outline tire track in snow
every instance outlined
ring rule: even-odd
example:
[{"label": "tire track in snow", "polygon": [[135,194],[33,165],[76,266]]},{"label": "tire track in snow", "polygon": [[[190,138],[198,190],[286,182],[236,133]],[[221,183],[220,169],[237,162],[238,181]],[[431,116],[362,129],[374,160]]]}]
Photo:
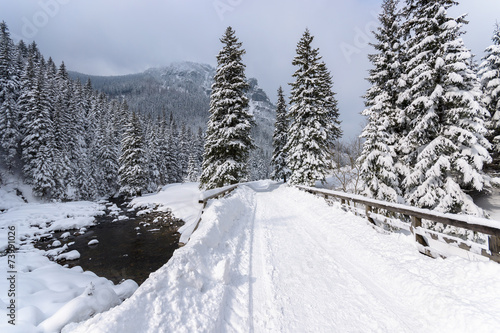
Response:
[{"label": "tire track in snow", "polygon": [[256,201],[254,209],[250,227],[250,237],[249,260],[248,271],[249,281],[248,288],[249,292],[248,295],[249,301],[248,299],[249,305],[249,332],[252,333],[254,332],[254,325],[253,314],[254,310],[253,289],[253,279],[254,251],[255,226],[255,220],[256,212],[258,207]]},{"label": "tire track in snow", "polygon": [[[254,221],[254,236],[252,248],[252,261],[251,278],[252,292],[250,296],[252,303],[252,308],[250,312],[251,329],[250,332],[283,332],[283,312],[278,308],[277,296],[275,285],[276,281],[273,280],[274,268],[270,263],[272,254],[271,241],[267,224],[262,218],[262,211],[257,199],[257,208]],[[258,304],[255,308],[253,304]]]},{"label": "tire track in snow", "polygon": [[251,201],[246,209],[248,214],[240,214],[239,218],[234,223],[240,226],[237,236],[233,241],[226,244],[228,251],[231,255],[225,259],[227,263],[228,276],[225,285],[218,317],[219,319],[215,331],[223,333],[226,332],[243,332],[248,330],[249,324],[248,310],[249,306],[248,300],[249,288],[249,277],[248,270],[250,257],[249,252],[252,229],[252,221],[255,210],[255,197],[253,193],[249,191],[253,196]]}]

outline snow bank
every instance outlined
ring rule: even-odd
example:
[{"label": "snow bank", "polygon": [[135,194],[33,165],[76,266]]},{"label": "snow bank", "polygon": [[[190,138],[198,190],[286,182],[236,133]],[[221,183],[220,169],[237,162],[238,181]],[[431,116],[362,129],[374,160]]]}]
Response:
[{"label": "snow bank", "polygon": [[243,244],[248,241],[248,236],[254,209],[254,193],[249,187],[241,187],[228,198],[210,202],[206,209],[199,227],[185,246],[177,250],[167,264],[151,275],[139,288],[134,295],[119,306],[96,316],[81,324],[69,324],[62,332],[219,332],[219,310],[225,306],[227,295],[231,290],[230,285],[239,284],[240,276],[231,273],[240,265],[241,250],[248,247]]},{"label": "snow bank", "polygon": [[182,184],[173,184],[165,186],[161,191],[157,193],[136,198],[131,201],[130,205],[136,209],[157,207],[156,211],[165,211],[170,210],[175,217],[184,221],[186,223],[178,230],[181,235],[180,242],[186,244],[201,214],[202,206],[199,202],[200,192],[198,183],[184,183]]},{"label": "snow bank", "polygon": [[[15,326],[9,325],[3,318],[0,323],[0,332],[17,332],[21,333],[36,332],[57,332],[69,322],[86,320],[96,313],[108,310],[130,296],[138,287],[134,281],[127,280],[116,286],[110,281],[91,272],[84,272],[79,266],[69,269],[49,260],[42,251],[29,247],[23,247],[16,255],[17,282],[16,292],[17,317]],[[7,292],[1,292],[0,297],[0,317],[7,318],[6,305],[9,301]],[[5,291],[9,289],[8,280],[3,277],[0,281],[0,290]],[[0,267],[7,267],[7,257],[0,257]]]},{"label": "snow bank", "polygon": [[[54,231],[60,231],[78,229],[80,233],[86,231],[84,227],[94,224],[95,216],[104,214],[105,205],[89,202],[45,203],[37,202],[21,184],[13,183],[0,189],[0,209],[5,211],[0,214],[0,252],[7,248],[9,231],[15,231],[15,244],[18,250],[15,254],[16,284],[16,298],[17,313],[15,326],[8,324],[6,320],[0,320],[0,332],[58,332],[62,327],[70,322],[84,320],[98,312],[104,311],[120,303],[137,289],[137,284],[133,280],[128,280],[116,286],[110,281],[91,272],[85,272],[79,267],[68,269],[48,259],[76,260],[81,254],[75,250],[64,253],[68,248],[68,244],[62,245],[61,240],[54,240],[50,251],[42,251],[34,248],[32,244],[38,238],[51,238]],[[6,305],[10,300],[7,293],[9,280],[1,278],[0,286],[0,317],[7,318]],[[28,203],[16,195],[16,188],[20,188],[27,197]],[[7,255],[0,258],[0,267],[8,267]],[[72,232],[69,231],[61,235],[61,239],[67,238]]]},{"label": "snow bank", "polygon": [[338,204],[331,208],[324,200],[299,190],[282,186],[274,190],[272,184],[259,183],[240,187],[229,197],[209,203],[199,227],[185,247],[176,251],[168,263],[150,276],[131,298],[107,312],[101,313],[85,322],[66,326],[63,332],[236,332],[243,331],[270,332],[346,332],[351,331],[374,332],[496,332],[500,326],[500,265],[492,262],[476,262],[454,257],[445,260],[429,258],[418,253],[413,236],[378,233],[363,219],[342,211]]},{"label": "snow bank", "polygon": [[8,191],[8,190],[4,188],[0,188],[0,211],[9,209],[15,207],[24,205],[26,203],[18,196],[17,196],[14,190]]},{"label": "snow bank", "polygon": [[0,215],[0,252],[7,248],[7,233],[5,230],[10,226],[15,226],[18,239],[32,239],[39,235],[47,234],[53,231],[60,231],[77,229],[94,224],[94,216],[104,214],[105,206],[96,203],[84,201],[78,202],[56,203],[35,203],[15,205]]}]

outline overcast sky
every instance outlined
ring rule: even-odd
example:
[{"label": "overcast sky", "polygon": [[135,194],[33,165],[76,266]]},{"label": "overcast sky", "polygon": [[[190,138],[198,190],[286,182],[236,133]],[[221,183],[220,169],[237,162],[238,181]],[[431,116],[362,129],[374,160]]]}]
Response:
[{"label": "overcast sky", "polygon": [[[364,105],[361,97],[368,87],[365,77],[370,66],[366,56],[373,51],[367,44],[374,41],[370,31],[377,27],[377,16],[382,0],[158,0],[0,0],[0,19],[6,22],[14,39],[35,40],[45,57],[51,56],[58,65],[63,60],[69,69],[93,75],[117,75],[141,72],[150,67],[159,67],[183,60],[206,63],[216,66],[216,55],[222,46],[219,40],[228,25],[232,26],[247,53],[243,59],[247,67],[247,77],[255,77],[272,101],[276,101],[276,90],[281,84],[287,93],[295,68],[291,65],[297,43],[307,26],[315,38],[314,42],[333,77],[334,90],[337,94],[345,139],[359,135],[362,128],[363,119],[360,115]],[[500,0],[462,0],[460,5],[452,11],[453,15],[468,13],[469,24],[464,39],[468,48],[480,58],[483,54],[483,50],[489,45],[495,21],[500,19]]]}]

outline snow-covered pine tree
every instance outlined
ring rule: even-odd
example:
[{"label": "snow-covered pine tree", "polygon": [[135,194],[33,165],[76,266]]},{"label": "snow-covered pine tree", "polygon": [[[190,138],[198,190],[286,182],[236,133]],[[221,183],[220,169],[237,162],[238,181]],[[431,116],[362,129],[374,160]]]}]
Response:
[{"label": "snow-covered pine tree", "polygon": [[97,135],[98,135],[97,157],[99,173],[100,173],[100,181],[98,185],[98,192],[99,196],[111,196],[115,194],[117,190],[118,180],[118,146],[116,142],[114,124],[112,115],[113,109],[108,103],[104,117],[100,117]]},{"label": "snow-covered pine tree", "polygon": [[331,90],[332,86],[331,77],[319,55],[319,48],[312,48],[313,37],[307,28],[297,46],[297,54],[293,60],[292,64],[299,67],[293,75],[295,82],[291,83],[292,89],[291,93],[290,108],[288,115],[290,122],[285,150],[287,155],[287,164],[291,171],[290,184],[314,185],[316,181],[324,181],[328,172],[334,140],[341,136],[341,131],[339,127],[337,103]]},{"label": "snow-covered pine tree", "polygon": [[73,196],[77,199],[82,199],[86,200],[95,198],[97,191],[97,187],[92,172],[90,152],[87,141],[88,134],[88,117],[90,106],[90,101],[91,97],[86,93],[85,89],[78,80],[73,86],[72,93],[70,97],[70,105],[72,124],[72,129],[74,134],[73,141],[69,147],[70,151],[69,155],[74,177],[72,185],[75,192]]},{"label": "snow-covered pine tree", "polygon": [[5,22],[1,22],[0,25],[0,153],[0,162],[3,162],[6,167],[10,172],[14,172],[19,159],[18,152],[19,141],[21,137],[18,124],[19,120],[19,113],[17,101],[19,90],[19,71],[14,44],[10,37],[9,31]]},{"label": "snow-covered pine tree", "polygon": [[319,99],[319,105],[324,118],[324,125],[326,130],[327,138],[326,146],[331,152],[334,148],[335,143],[343,135],[340,127],[339,112],[337,104],[338,104],[333,91],[333,86],[332,77],[324,62],[319,62],[318,67],[319,86],[320,88],[318,93]]},{"label": "snow-covered pine tree", "polygon": [[50,82],[50,94],[52,94],[52,117],[54,132],[53,131],[54,139],[54,179],[55,185],[53,191],[53,197],[57,199],[67,199],[68,191],[68,187],[71,183],[73,178],[70,161],[68,144],[72,141],[71,130],[72,125],[69,116],[68,104],[66,99],[68,96],[69,83],[64,65],[63,63],[58,71],[52,61],[49,61],[49,71],[48,79]]},{"label": "snow-covered pine tree", "polygon": [[164,113],[162,115],[158,115],[157,122],[158,125],[157,130],[157,141],[158,145],[157,149],[158,159],[159,183],[159,185],[163,186],[168,184],[168,178],[167,167],[168,163],[167,159],[168,153],[168,131],[166,117]]},{"label": "snow-covered pine tree", "polygon": [[181,175],[183,179],[187,176],[188,165],[189,163],[191,135],[190,130],[187,126],[185,122],[181,122],[181,129],[178,136],[178,161],[181,172]]},{"label": "snow-covered pine tree", "polygon": [[398,152],[404,132],[400,122],[401,111],[398,99],[402,89],[400,81],[404,73],[401,62],[402,53],[401,46],[402,40],[400,22],[400,17],[398,11],[398,0],[384,0],[382,7],[382,12],[379,16],[379,27],[374,33],[377,42],[372,45],[377,52],[368,56],[373,67],[369,72],[368,81],[371,85],[364,97],[366,108],[362,113],[368,121],[361,135],[365,140],[363,144],[363,149],[358,161],[361,166],[361,176],[366,186],[366,194],[371,197],[392,202],[403,202],[404,191],[402,190],[400,182],[404,174],[403,167],[399,160]]},{"label": "snow-covered pine tree", "polygon": [[287,109],[282,87],[279,87],[278,92],[278,97],[276,107],[276,119],[273,137],[273,154],[271,164],[273,169],[271,176],[273,180],[282,180],[286,182],[290,174],[290,171],[287,166],[286,160],[286,153],[284,149],[287,141],[288,126]]},{"label": "snow-covered pine tree", "polygon": [[56,196],[60,199],[64,199],[73,198],[70,188],[74,183],[75,174],[72,161],[78,136],[76,129],[78,121],[75,113],[75,109],[72,103],[73,88],[64,64],[62,62],[56,74],[55,81],[56,86],[55,93],[56,93],[53,111],[54,133],[54,140],[56,149],[55,156],[56,166],[55,164],[56,184],[57,192]]},{"label": "snow-covered pine tree", "polygon": [[176,124],[171,113],[170,126],[167,138],[166,163],[166,172],[168,176],[168,183],[182,183],[183,179],[182,174],[182,170],[179,158],[179,143],[178,139],[179,137]]},{"label": "snow-covered pine tree", "polygon": [[483,215],[482,210],[477,207],[465,192],[471,190],[482,191],[485,182],[482,172],[483,164],[491,161],[487,148],[489,144],[484,137],[485,132],[484,121],[488,111],[479,104],[480,95],[477,76],[471,66],[471,54],[460,37],[463,33],[461,28],[466,22],[463,16],[454,19],[448,16],[447,10],[458,3],[451,0],[426,1],[422,0],[408,0],[404,11],[408,18],[404,28],[409,37],[407,44],[408,60],[406,67],[409,83],[403,97],[409,104],[405,111],[411,129],[401,144],[404,148],[404,161],[411,167],[411,171],[405,179],[403,185],[407,189],[406,200],[411,204],[444,212]]},{"label": "snow-covered pine tree", "polygon": [[119,160],[120,168],[119,166],[118,174],[120,186],[119,193],[125,196],[134,196],[141,195],[142,191],[146,188],[147,182],[147,176],[146,163],[143,138],[142,135],[139,120],[135,113],[133,111],[125,128],[125,132],[122,141],[122,151]]},{"label": "snow-covered pine tree", "polygon": [[243,181],[248,178],[248,162],[250,151],[254,146],[250,134],[254,116],[248,112],[248,99],[245,94],[248,86],[244,71],[245,66],[242,62],[242,56],[245,52],[237,38],[233,29],[229,26],[221,40],[224,45],[217,57],[218,65],[213,84],[210,101],[210,114],[208,122],[202,174],[200,180],[200,187],[211,189]]},{"label": "snow-covered pine tree", "polygon": [[149,115],[146,120],[145,127],[145,138],[146,156],[148,168],[148,186],[147,188],[148,192],[152,192],[156,190],[160,184],[160,178],[159,162],[160,158],[159,151],[158,124],[153,122],[152,118]]},{"label": "snow-covered pine tree", "polygon": [[500,169],[499,161],[500,157],[500,25],[497,23],[495,27],[492,39],[493,44],[485,49],[485,55],[479,69],[478,76],[479,74],[483,92],[483,97],[482,101],[490,114],[486,126],[488,130],[486,137],[492,145],[490,152],[493,160],[492,167],[497,170]]},{"label": "snow-covered pine tree", "polygon": [[36,196],[45,197],[50,197],[55,186],[54,177],[54,148],[53,123],[51,119],[51,107],[47,92],[45,65],[43,58],[35,65],[30,57],[25,71],[24,80],[27,84],[20,98],[20,103],[22,111],[25,131],[23,134],[24,137],[21,143],[24,175],[27,183],[33,185],[33,192]]},{"label": "snow-covered pine tree", "polygon": [[205,138],[205,134],[202,128],[200,126],[198,129],[198,134],[197,134],[195,147],[198,165],[198,169],[199,169],[201,174],[202,167],[204,150]]},{"label": "snow-covered pine tree", "polygon": [[200,173],[198,160],[196,150],[192,149],[190,152],[188,164],[187,175],[187,180],[190,182],[194,182],[198,181],[198,180]]}]

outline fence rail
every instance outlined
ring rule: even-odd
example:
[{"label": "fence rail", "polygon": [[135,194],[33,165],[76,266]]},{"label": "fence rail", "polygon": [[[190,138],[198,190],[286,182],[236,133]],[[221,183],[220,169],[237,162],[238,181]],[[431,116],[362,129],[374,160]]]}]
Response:
[{"label": "fence rail", "polygon": [[[418,244],[419,251],[432,257],[445,256],[442,251],[436,248],[436,242],[451,246],[483,256],[500,263],[500,222],[466,215],[448,214],[441,213],[400,204],[391,203],[373,199],[358,195],[349,194],[342,192],[334,191],[303,186],[296,186],[300,189],[325,198],[337,198],[345,208],[359,212],[355,206],[357,203],[365,206],[363,214],[372,224],[377,225],[376,220],[397,228],[402,228],[410,231],[415,235],[415,239]],[[426,220],[456,227],[488,235],[488,244],[486,245],[463,240],[459,238],[427,229],[422,226],[422,220]],[[410,218],[411,223],[399,222],[393,222],[390,217],[385,214],[381,219],[381,214],[378,213],[379,208],[393,214],[401,214]],[[349,204],[351,201],[353,205]]]},{"label": "fence rail", "polygon": [[199,203],[203,203],[205,206],[209,199],[212,199],[222,197],[229,193],[235,189],[240,185],[238,184],[233,184],[235,185],[231,185],[206,191],[201,193],[199,201]]},{"label": "fence rail", "polygon": [[231,185],[206,191],[201,193],[199,200],[199,204],[200,203],[204,205],[200,211],[198,219],[196,224],[191,234],[195,232],[198,228],[200,223],[201,222],[203,213],[209,200],[222,197],[231,192],[237,188],[239,184],[233,184],[235,185]]}]

